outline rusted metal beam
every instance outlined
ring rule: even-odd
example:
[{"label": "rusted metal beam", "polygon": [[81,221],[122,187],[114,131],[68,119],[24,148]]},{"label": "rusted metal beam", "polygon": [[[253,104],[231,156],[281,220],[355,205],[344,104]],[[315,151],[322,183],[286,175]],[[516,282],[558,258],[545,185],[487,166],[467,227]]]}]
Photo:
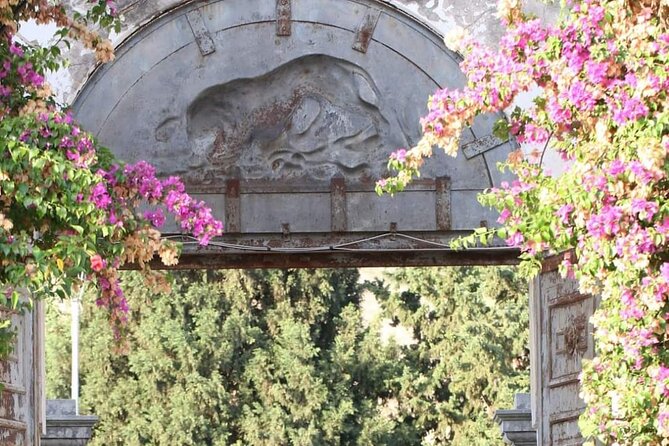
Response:
[{"label": "rusted metal beam", "polygon": [[186,14],[187,20],[194,36],[199,49],[202,56],[206,56],[215,52],[216,48],[213,40],[205,24],[201,14],[200,9],[193,9]]},{"label": "rusted metal beam", "polygon": [[336,233],[339,233],[347,231],[348,222],[347,221],[346,185],[344,177],[336,177],[331,180],[331,187],[330,191],[331,195],[331,230]]},{"label": "rusted metal beam", "polygon": [[290,36],[292,31],[292,13],[291,0],[277,0],[276,7],[277,24],[276,33],[277,36]]},{"label": "rusted metal beam", "polygon": [[[467,234],[471,231],[451,231],[447,233],[419,232],[405,233],[400,232],[343,234],[321,233],[296,233],[284,238],[283,234],[264,234],[264,238],[257,234],[223,235],[207,247],[200,246],[195,242],[185,245],[180,262],[176,269],[319,267],[412,266],[516,264],[518,261],[519,250],[507,247],[502,240],[495,240],[491,247],[455,251],[448,248],[449,241]],[[151,266],[157,269],[164,268],[157,257]]]},{"label": "rusted metal beam", "polygon": [[[499,250],[492,249],[480,251],[408,251],[366,252],[330,252],[283,254],[267,253],[239,254],[215,254],[207,255],[184,253],[181,257],[179,264],[170,269],[194,269],[273,268],[347,268],[370,267],[401,267],[438,266],[513,265],[518,263],[519,252],[515,250]],[[163,268],[157,259],[152,266],[157,269]]]},{"label": "rusted metal beam", "polygon": [[369,8],[359,25],[357,29],[354,43],[352,47],[355,50],[362,53],[366,53],[367,51],[373,35],[381,13],[380,11],[372,8]]},{"label": "rusted metal beam", "polygon": [[[200,246],[195,239],[175,234],[167,236],[176,241],[184,241],[184,252],[197,252],[203,255],[232,253],[239,254],[263,252],[283,253],[281,252],[355,250],[381,253],[390,251],[436,249],[451,251],[450,244],[454,239],[471,234],[470,230],[453,230],[445,233],[429,231],[424,232],[412,231],[399,231],[397,224],[390,222],[388,232],[362,232],[334,234],[329,232],[309,233],[290,232],[290,226],[285,227],[286,232],[268,233],[249,233],[233,234],[227,233],[211,241],[210,245],[206,247]],[[484,253],[492,249],[508,249],[503,240],[496,239],[487,247],[477,249]],[[290,235],[289,239],[284,237]]]}]

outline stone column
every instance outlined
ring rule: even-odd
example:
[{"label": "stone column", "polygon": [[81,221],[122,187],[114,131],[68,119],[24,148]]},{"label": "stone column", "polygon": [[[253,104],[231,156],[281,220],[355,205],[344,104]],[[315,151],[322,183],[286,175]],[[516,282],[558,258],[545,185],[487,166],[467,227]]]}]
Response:
[{"label": "stone column", "polygon": [[582,369],[581,360],[594,357],[594,342],[590,318],[597,307],[598,299],[594,296],[581,294],[576,280],[564,279],[558,274],[558,266],[562,260],[561,255],[545,260],[541,274],[531,282],[530,295],[531,380],[533,422],[538,431],[539,442],[542,446],[579,445],[584,443],[578,425],[578,419],[585,406],[579,395],[580,386],[579,375]]},{"label": "stone column", "polygon": [[86,416],[76,415],[76,405],[74,400],[48,400],[46,407],[46,434],[42,435],[41,446],[85,446],[91,438],[93,426],[98,422],[98,417],[94,416]]},{"label": "stone column", "polygon": [[530,398],[530,394],[516,394],[514,400],[514,408],[506,410],[499,410],[495,412],[494,420],[500,425],[504,441],[511,446],[537,446],[537,434],[536,430],[532,425],[532,419]]}]

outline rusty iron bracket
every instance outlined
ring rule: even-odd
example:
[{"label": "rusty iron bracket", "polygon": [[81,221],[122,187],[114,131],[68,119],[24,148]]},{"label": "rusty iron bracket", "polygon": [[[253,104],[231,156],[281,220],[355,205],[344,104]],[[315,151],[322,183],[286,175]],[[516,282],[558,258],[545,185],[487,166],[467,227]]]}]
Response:
[{"label": "rusty iron bracket", "polygon": [[360,23],[357,29],[354,43],[352,47],[355,50],[362,53],[366,53],[370,43],[377,24],[381,14],[380,10],[369,8],[366,13],[363,19]]},{"label": "rusty iron bracket", "polygon": [[452,223],[451,218],[451,180],[447,177],[438,177],[435,182],[436,191],[435,196],[436,227],[438,231],[447,231],[451,230]]},{"label": "rusty iron bracket", "polygon": [[241,231],[240,181],[239,179],[228,179],[226,182],[225,207],[225,233],[240,233]]},{"label": "rusty iron bracket", "polygon": [[205,24],[199,9],[193,9],[186,14],[187,20],[194,36],[199,49],[202,56],[206,56],[215,52],[216,48],[213,40]]},{"label": "rusty iron bracket", "polygon": [[285,222],[281,224],[282,232],[282,237],[285,241],[286,240],[290,239],[291,234],[290,225],[289,223]]},{"label": "rusty iron bracket", "polygon": [[398,231],[398,226],[397,222],[390,222],[389,229],[390,234],[391,232],[390,239],[392,240],[396,240],[396,234]]},{"label": "rusty iron bracket", "polygon": [[277,24],[276,33],[277,36],[290,36],[292,29],[292,13],[291,0],[277,0],[276,7]]},{"label": "rusty iron bracket", "polygon": [[331,228],[332,232],[343,232],[347,231],[347,213],[346,188],[345,179],[342,177],[336,177],[331,179],[331,186],[330,190],[331,202]]},{"label": "rusty iron bracket", "polygon": [[507,142],[509,140],[502,140],[491,134],[462,145],[463,152],[466,158],[469,159],[493,149]]}]

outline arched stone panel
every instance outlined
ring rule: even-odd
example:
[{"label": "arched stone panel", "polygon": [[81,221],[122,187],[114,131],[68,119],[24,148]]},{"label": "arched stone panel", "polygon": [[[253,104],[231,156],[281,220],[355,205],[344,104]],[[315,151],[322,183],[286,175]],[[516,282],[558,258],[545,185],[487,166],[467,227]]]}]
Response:
[{"label": "arched stone panel", "polygon": [[[444,263],[443,257],[453,255],[445,246],[451,238],[482,224],[494,224],[495,215],[477,205],[475,194],[502,181],[494,163],[505,159],[513,145],[491,136],[495,116],[481,118],[462,135],[463,154],[453,159],[440,152],[424,166],[422,178],[397,197],[377,197],[373,191],[375,181],[387,174],[385,167],[390,151],[414,144],[420,136],[419,117],[426,113],[426,98],[438,87],[460,87],[464,81],[457,58],[431,29],[383,2],[370,0],[212,0],[182,6],[145,25],[118,48],[116,61],[96,71],[73,104],[77,120],[126,161],[149,160],[163,175],[178,174],[185,178],[189,191],[207,200],[226,223],[226,235],[205,261],[211,266],[227,264],[217,253],[232,255],[253,254],[257,264],[259,248],[284,257],[289,254],[321,254],[342,259],[380,250],[403,252],[403,263]],[[488,250],[485,255],[507,256]]]}]

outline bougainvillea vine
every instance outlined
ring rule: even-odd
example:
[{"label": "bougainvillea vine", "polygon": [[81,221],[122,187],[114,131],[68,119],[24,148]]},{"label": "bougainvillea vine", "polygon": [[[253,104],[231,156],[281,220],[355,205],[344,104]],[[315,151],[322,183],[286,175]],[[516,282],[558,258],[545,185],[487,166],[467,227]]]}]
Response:
[{"label": "bougainvillea vine", "polygon": [[[0,305],[5,308],[0,319],[0,358],[9,352],[13,331],[10,321],[11,311],[22,308],[20,296],[27,293],[33,298],[58,295],[66,299],[75,287],[81,286],[81,279],[97,284],[99,292],[97,303],[108,311],[111,322],[121,336],[128,306],[119,283],[118,269],[131,262],[143,270],[147,281],[154,288],[167,287],[167,282],[162,275],[150,270],[149,262],[157,255],[165,265],[175,265],[179,256],[180,245],[162,238],[159,231],[170,214],[184,233],[192,234],[204,245],[222,233],[222,227],[205,204],[189,196],[179,177],[159,178],[154,167],[143,161],[128,165],[120,162],[75,123],[69,113],[58,104],[45,78],[48,72],[59,69],[65,61],[59,56],[63,45],[78,41],[94,52],[99,61],[105,62],[114,58],[111,43],[99,35],[95,29],[119,28],[115,5],[108,0],[90,1],[86,11],[68,13],[64,3],[42,0],[0,1]],[[54,23],[60,28],[56,34],[59,40],[51,46],[36,46],[23,43],[16,37],[21,23],[31,19],[40,24]]]},{"label": "bougainvillea vine", "polygon": [[557,25],[547,25],[523,12],[519,0],[503,0],[498,10],[507,30],[496,49],[486,48],[466,36],[452,36],[446,42],[465,56],[461,66],[468,80],[462,89],[437,91],[429,100],[429,113],[422,120],[424,135],[416,147],[394,153],[388,164],[398,175],[379,182],[378,191],[399,192],[418,172],[435,145],[455,156],[461,132],[478,114],[508,111],[520,93],[535,92],[531,107],[515,108],[496,127],[497,134],[539,147],[546,146],[560,154],[569,167],[568,172],[553,176],[540,165],[539,158],[517,150],[500,168],[511,170],[518,178],[481,194],[480,202],[499,210],[500,229],[479,229],[470,237],[460,241],[459,247],[500,237],[520,249],[525,272],[536,273],[543,257],[567,252],[560,271],[579,280],[581,291],[601,296],[601,303],[593,318],[598,357],[586,364],[581,377],[582,395],[588,406],[579,423],[584,435],[610,445],[669,445],[669,189],[667,155],[669,148],[669,64],[668,3],[654,0],[572,0],[563,4],[564,11]]}]

